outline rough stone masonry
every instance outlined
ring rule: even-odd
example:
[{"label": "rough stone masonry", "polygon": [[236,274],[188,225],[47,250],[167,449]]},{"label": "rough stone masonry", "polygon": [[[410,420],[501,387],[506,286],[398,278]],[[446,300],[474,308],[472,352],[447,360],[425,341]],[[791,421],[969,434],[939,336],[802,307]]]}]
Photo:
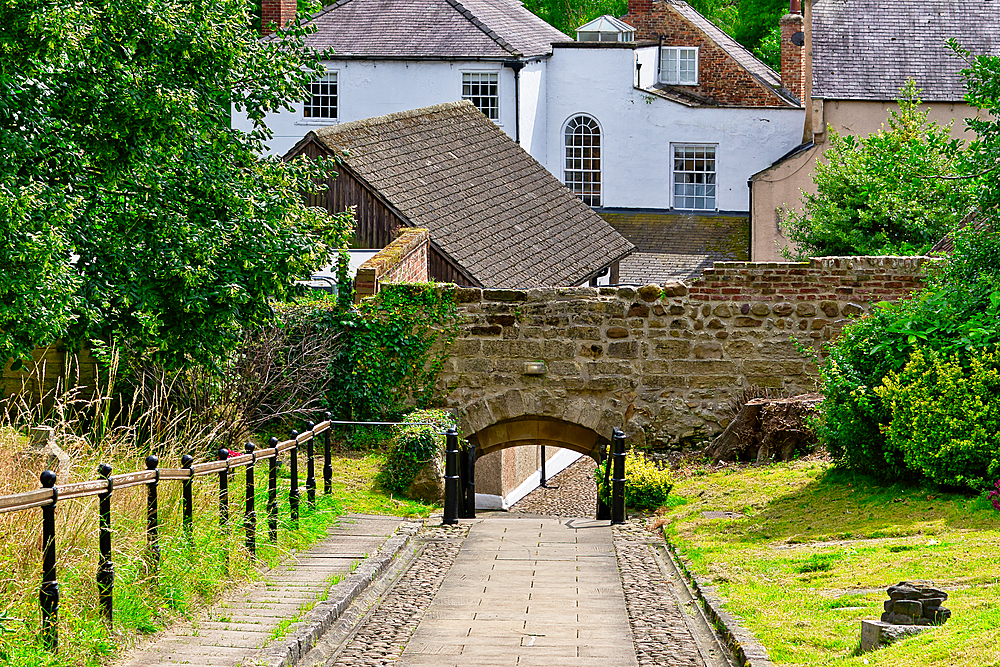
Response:
[{"label": "rough stone masonry", "polygon": [[[816,390],[816,357],[849,321],[868,312],[875,302],[900,300],[922,286],[927,257],[832,257],[801,263],[717,263],[693,284],[673,283],[635,287],[586,287],[501,290],[454,287],[461,325],[438,383],[438,393],[447,405],[457,408],[464,436],[497,423],[535,416],[573,422],[608,436],[614,426],[624,427],[633,444],[647,443],[659,448],[677,448],[698,442],[720,432],[730,420],[729,401],[743,388],[753,385],[774,388],[790,395]],[[544,374],[526,374],[526,362],[545,362]]]}]

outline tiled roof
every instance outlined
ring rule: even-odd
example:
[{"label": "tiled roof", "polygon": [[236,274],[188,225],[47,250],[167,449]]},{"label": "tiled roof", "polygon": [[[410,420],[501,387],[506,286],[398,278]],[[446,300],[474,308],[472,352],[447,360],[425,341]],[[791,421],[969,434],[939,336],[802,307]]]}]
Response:
[{"label": "tiled roof", "polygon": [[551,43],[571,39],[524,8],[520,0],[339,0],[313,16],[310,22],[317,31],[304,39],[308,45],[321,50],[331,49],[341,56],[455,58],[506,58],[514,55],[539,56],[551,53]]},{"label": "tiled roof", "polygon": [[602,268],[633,251],[631,244],[573,194],[541,165],[466,100],[323,128],[315,132],[316,139],[333,152],[349,151],[343,161],[416,226],[430,229],[432,241],[484,286],[504,288],[578,284]]},{"label": "tiled roof", "polygon": [[748,218],[741,215],[703,215],[661,211],[604,209],[599,212],[615,229],[636,246],[636,252],[620,263],[620,282],[634,284],[661,283],[668,280],[682,280],[697,277],[715,261],[747,260],[748,256]]},{"label": "tiled roof", "polygon": [[894,100],[908,78],[914,79],[925,101],[962,101],[965,92],[960,71],[966,64],[946,49],[945,40],[953,37],[974,54],[1000,54],[1000,9],[994,1],[974,0],[816,0],[813,7],[813,97],[833,99]]},{"label": "tiled roof", "polygon": [[686,19],[694,25],[713,41],[738,63],[761,81],[775,89],[781,89],[781,78],[776,72],[759,60],[749,51],[741,45],[734,39],[690,6],[686,1],[670,0],[671,6]]}]

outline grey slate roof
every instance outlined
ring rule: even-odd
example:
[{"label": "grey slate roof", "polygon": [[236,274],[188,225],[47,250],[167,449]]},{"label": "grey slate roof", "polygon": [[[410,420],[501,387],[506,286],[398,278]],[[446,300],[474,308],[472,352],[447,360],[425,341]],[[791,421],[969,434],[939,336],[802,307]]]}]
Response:
[{"label": "grey slate roof", "polygon": [[632,245],[466,100],[322,128],[315,132],[315,138],[333,152],[349,151],[343,161],[374,188],[415,226],[429,228],[432,241],[484,286],[502,288],[575,285],[634,250]]},{"label": "grey slate roof", "polygon": [[715,261],[727,261],[719,253],[703,254],[682,254],[635,252],[620,263],[619,283],[623,284],[642,285],[653,283],[661,284],[671,281],[679,281],[690,282],[701,277],[705,270],[713,267]]},{"label": "grey slate roof", "polygon": [[694,25],[721,48],[741,66],[767,85],[775,89],[781,89],[781,80],[780,75],[758,59],[744,47],[684,1],[670,0],[670,4],[677,12]]},{"label": "grey slate roof", "polygon": [[961,101],[965,93],[959,70],[966,66],[945,47],[945,39],[954,38],[975,54],[1000,54],[1000,6],[996,1],[968,0],[816,0],[813,9],[813,97],[830,99],[895,100],[908,77],[914,79],[925,101]]},{"label": "grey slate roof", "polygon": [[331,49],[341,56],[424,58],[508,58],[514,55],[539,56],[551,54],[551,42],[565,41],[569,38],[524,8],[520,0],[338,0],[312,17],[310,23],[316,26],[316,32],[306,37],[306,44],[318,49]]}]

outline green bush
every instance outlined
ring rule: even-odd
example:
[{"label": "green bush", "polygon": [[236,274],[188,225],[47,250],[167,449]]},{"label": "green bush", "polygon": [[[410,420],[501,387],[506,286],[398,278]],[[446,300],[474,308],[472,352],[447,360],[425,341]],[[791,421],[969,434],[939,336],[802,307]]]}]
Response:
[{"label": "green bush", "polygon": [[900,453],[908,468],[939,484],[979,489],[1000,472],[1000,450],[997,445],[1000,428],[1000,350],[972,354],[966,369],[959,354],[948,357],[932,350],[925,352],[917,349],[903,371],[890,373],[875,391],[891,413],[891,422],[883,429],[887,437],[887,449]]},{"label": "green bush", "polygon": [[901,449],[887,446],[884,431],[892,416],[876,389],[890,373],[902,371],[916,349],[933,350],[947,356],[957,355],[967,366],[969,357],[1000,344],[1000,233],[978,232],[969,229],[956,234],[954,255],[944,266],[931,270],[928,288],[911,299],[893,304],[876,304],[871,313],[846,328],[841,337],[829,346],[827,362],[821,370],[825,399],[819,408],[820,418],[817,430],[833,459],[841,465],[887,479],[918,479],[924,475],[904,460]]},{"label": "green bush", "polygon": [[[642,453],[634,452],[626,458],[625,469],[625,507],[637,510],[654,510],[666,504],[668,496],[674,485],[672,474],[669,468],[661,469],[653,460],[647,459]],[[604,465],[599,465],[595,471],[600,497],[609,503],[611,498],[610,477],[608,485],[604,485]]]},{"label": "green bush", "polygon": [[403,494],[413,481],[422,466],[436,457],[442,456],[445,448],[445,431],[456,426],[454,416],[450,413],[440,410],[418,410],[411,413],[403,420],[405,424],[393,427],[393,435],[382,470],[378,474],[377,480],[386,490]]}]

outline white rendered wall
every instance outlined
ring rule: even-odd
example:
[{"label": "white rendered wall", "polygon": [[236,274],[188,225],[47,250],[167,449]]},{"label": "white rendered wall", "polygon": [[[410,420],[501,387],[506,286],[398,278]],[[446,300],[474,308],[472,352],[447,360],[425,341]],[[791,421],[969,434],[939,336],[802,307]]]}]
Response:
[{"label": "white rendered wall", "polygon": [[556,48],[548,64],[547,81],[548,135],[547,168],[562,181],[564,177],[563,130],[568,119],[583,112],[596,118],[603,130],[602,148],[603,207],[672,209],[670,143],[717,144],[717,209],[721,211],[748,211],[749,203],[748,177],[765,168],[801,142],[805,112],[800,109],[734,108],[692,108],[634,89],[636,56],[640,57],[642,84],[649,85],[655,76],[655,49]]},{"label": "white rendered wall", "polygon": [[541,163],[546,164],[547,136],[546,71],[547,60],[538,60],[527,63],[520,73],[520,146]]},{"label": "white rendered wall", "polygon": [[[513,138],[515,131],[515,94],[513,72],[498,62],[488,61],[480,62],[337,60],[323,63],[329,69],[338,73],[339,115],[337,122],[343,123],[462,99],[462,72],[499,72],[500,118],[497,125]],[[282,155],[314,128],[335,124],[327,119],[303,119],[301,102],[293,110],[267,115],[265,122],[273,131],[273,139],[267,143],[271,153]],[[522,136],[532,136],[532,116],[522,113],[521,128]],[[233,127],[250,130],[250,126],[244,114],[233,113]],[[529,100],[522,83],[522,106]],[[522,70],[522,78],[529,69],[530,65]]]}]

